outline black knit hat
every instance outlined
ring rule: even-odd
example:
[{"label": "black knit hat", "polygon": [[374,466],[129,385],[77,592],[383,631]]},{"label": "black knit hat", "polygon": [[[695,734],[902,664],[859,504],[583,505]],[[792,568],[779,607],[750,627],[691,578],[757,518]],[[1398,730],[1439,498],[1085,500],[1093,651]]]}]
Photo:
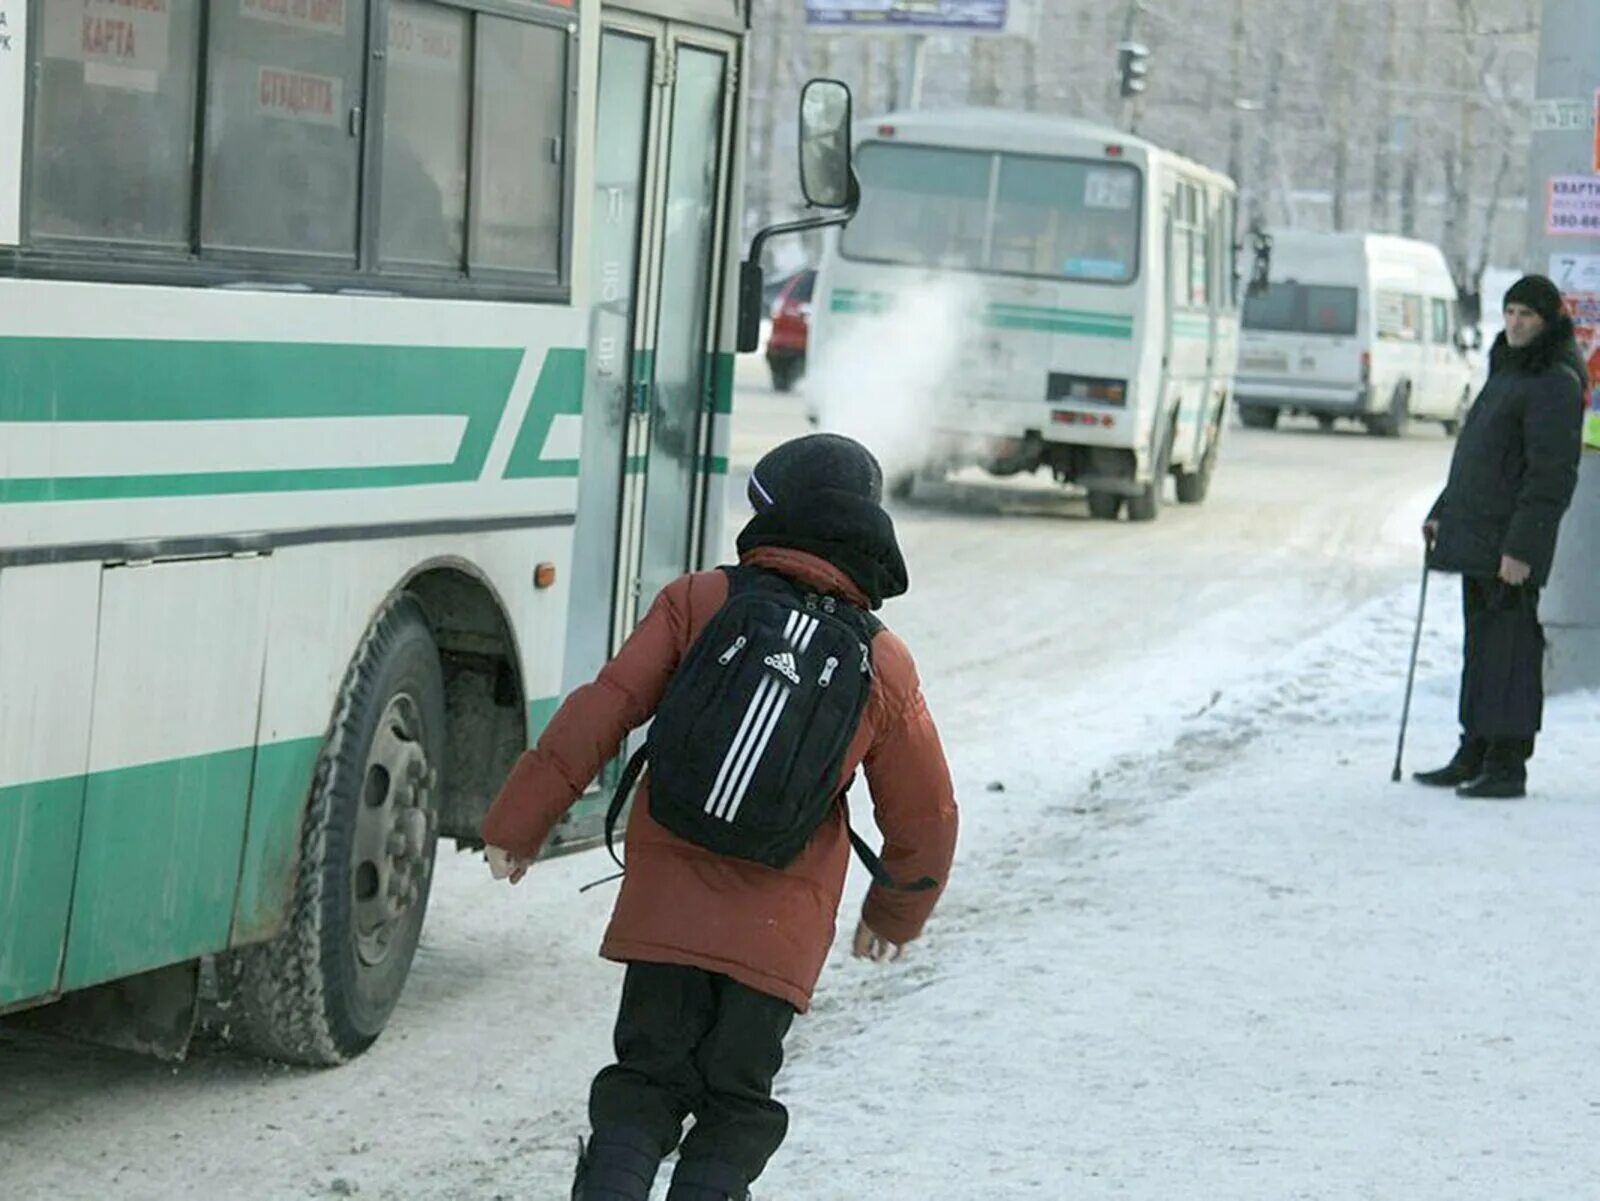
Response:
[{"label": "black knit hat", "polygon": [[741,556],[761,547],[785,547],[816,555],[843,571],[859,588],[876,610],[886,598],[904,594],[910,584],[891,518],[881,505],[883,473],[872,453],[856,441],[836,434],[813,434],[789,441],[773,449],[758,462],[750,477],[748,495],[755,512],[736,541]]},{"label": "black knit hat", "polygon": [[1523,305],[1534,311],[1547,323],[1555,321],[1563,312],[1563,303],[1560,291],[1550,279],[1542,275],[1530,274],[1521,278],[1508,289],[1505,295],[1502,308],[1514,303]]},{"label": "black knit hat", "polygon": [[883,476],[879,463],[865,446],[845,436],[829,433],[817,433],[790,440],[769,451],[758,463],[752,472],[747,492],[753,508],[759,513],[775,505],[805,504],[823,489],[851,494],[876,504],[881,503]]}]

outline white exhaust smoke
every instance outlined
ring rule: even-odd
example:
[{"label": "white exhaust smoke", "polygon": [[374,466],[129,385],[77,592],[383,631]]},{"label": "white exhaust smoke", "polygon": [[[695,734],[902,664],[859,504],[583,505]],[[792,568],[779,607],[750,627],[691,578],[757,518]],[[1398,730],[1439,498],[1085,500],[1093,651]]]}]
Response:
[{"label": "white exhaust smoke", "polygon": [[939,408],[953,400],[968,341],[981,327],[981,291],[972,280],[957,276],[933,276],[890,297],[887,312],[866,314],[826,314],[822,341],[814,350],[806,381],[807,396],[821,429],[855,438],[875,453],[889,478],[918,468],[926,462]]}]

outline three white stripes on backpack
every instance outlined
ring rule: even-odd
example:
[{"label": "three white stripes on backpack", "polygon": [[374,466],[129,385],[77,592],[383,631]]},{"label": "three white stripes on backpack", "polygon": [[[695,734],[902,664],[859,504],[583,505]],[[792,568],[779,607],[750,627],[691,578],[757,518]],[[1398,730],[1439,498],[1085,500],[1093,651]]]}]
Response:
[{"label": "three white stripes on backpack", "polygon": [[[791,691],[775,675],[768,675],[759,684],[720,769],[704,811],[733,823],[752,780],[787,704]],[[819,619],[797,612],[791,614],[784,633],[785,640],[803,655],[819,627]],[[777,671],[782,671],[782,665],[768,662]],[[792,655],[773,656],[792,661]],[[791,679],[797,679],[797,674],[783,673]]]}]

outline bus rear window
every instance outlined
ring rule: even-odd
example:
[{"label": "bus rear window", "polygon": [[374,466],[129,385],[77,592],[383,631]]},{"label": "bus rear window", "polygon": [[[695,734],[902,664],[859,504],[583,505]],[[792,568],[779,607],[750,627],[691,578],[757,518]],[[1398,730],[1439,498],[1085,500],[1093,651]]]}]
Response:
[{"label": "bus rear window", "polygon": [[1246,298],[1243,316],[1244,328],[1264,332],[1290,332],[1337,336],[1350,336],[1356,334],[1358,317],[1358,290],[1353,287],[1272,283],[1265,290]]},{"label": "bus rear window", "polygon": [[867,144],[857,158],[863,181],[863,206],[843,236],[841,247],[847,257],[890,263],[1108,283],[1127,283],[1138,273],[1139,170],[1123,164],[905,145]]}]

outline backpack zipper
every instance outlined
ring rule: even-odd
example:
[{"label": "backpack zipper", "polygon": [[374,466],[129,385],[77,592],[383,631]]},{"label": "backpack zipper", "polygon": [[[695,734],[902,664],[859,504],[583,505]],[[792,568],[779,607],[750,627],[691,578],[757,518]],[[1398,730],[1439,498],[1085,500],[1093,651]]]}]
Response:
[{"label": "backpack zipper", "polygon": [[819,685],[824,688],[829,686],[835,672],[839,665],[839,661],[837,657],[830,656],[826,661],[824,669],[819,679]]},{"label": "backpack zipper", "polygon": [[729,664],[747,644],[748,640],[746,636],[740,635],[719,658],[719,663],[725,666]]}]

